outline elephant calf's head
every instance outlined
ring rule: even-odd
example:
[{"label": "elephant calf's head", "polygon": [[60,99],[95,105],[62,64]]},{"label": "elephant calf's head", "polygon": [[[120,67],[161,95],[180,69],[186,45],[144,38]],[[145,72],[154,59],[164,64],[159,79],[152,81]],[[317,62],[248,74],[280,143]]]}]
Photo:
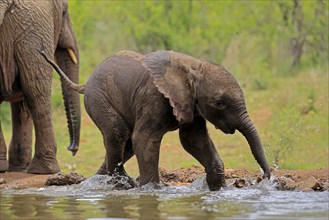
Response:
[{"label": "elephant calf's head", "polygon": [[201,70],[197,73],[195,78],[196,90],[196,98],[197,102],[196,106],[200,114],[219,129],[228,134],[233,134],[235,130],[241,128],[241,120],[240,116],[246,113],[246,108],[243,93],[233,76],[221,66],[207,62],[203,62]]},{"label": "elephant calf's head", "polygon": [[143,64],[149,70],[151,75],[154,79],[154,83],[165,97],[169,98],[171,104],[173,108],[173,112],[180,124],[192,122],[194,118],[195,109],[207,120],[226,133],[234,133],[234,130],[239,127],[238,116],[246,110],[242,91],[233,76],[222,67],[216,64],[194,58],[180,53],[163,51],[147,54]]},{"label": "elephant calf's head", "polygon": [[194,58],[187,55],[170,51],[157,51],[146,55],[143,64],[153,78],[158,90],[168,98],[173,109],[173,113],[180,124],[189,123],[194,120],[194,114],[197,113],[213,124],[217,128],[228,134],[233,134],[237,128],[246,138],[249,144],[254,157],[265,172],[264,176],[269,177],[270,173],[264,154],[262,145],[256,129],[251,121],[247,112],[242,90],[232,75],[221,66],[210,62]]}]

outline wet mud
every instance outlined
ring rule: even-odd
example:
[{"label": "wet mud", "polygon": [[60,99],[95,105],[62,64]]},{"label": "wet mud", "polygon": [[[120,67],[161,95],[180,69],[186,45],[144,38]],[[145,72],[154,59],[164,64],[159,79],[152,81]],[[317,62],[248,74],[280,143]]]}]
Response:
[{"label": "wet mud", "polygon": [[[271,180],[275,185],[278,190],[303,191],[329,191],[329,169],[319,169],[317,170],[273,170]],[[39,175],[15,172],[0,173],[0,189],[19,189],[37,187],[41,187],[53,185],[65,185],[78,184],[85,180],[86,178],[79,174],[75,173],[64,174],[60,173],[52,175]],[[189,168],[183,168],[175,170],[168,170],[161,168],[159,170],[161,183],[170,186],[184,186],[189,185],[196,180],[205,177],[204,168],[197,166],[193,166]],[[260,171],[250,171],[242,169],[225,169],[225,175],[226,181],[228,186],[233,186],[237,188],[241,188],[257,184],[262,181]]]},{"label": "wet mud", "polygon": [[[272,174],[271,180],[275,185],[278,190],[306,191],[329,191],[329,169],[319,169],[317,170],[271,170],[271,176]],[[205,175],[203,168],[198,166],[193,166],[190,168],[186,168],[175,170],[171,170],[160,169],[160,175],[161,181],[167,185],[186,185],[190,184],[195,180]],[[234,187],[241,188],[249,186],[254,185],[262,181],[261,174],[259,171],[250,171],[242,169],[225,169],[225,178],[228,186],[234,185]]]},{"label": "wet mud", "polygon": [[75,173],[64,174],[62,173],[58,173],[51,176],[46,180],[45,185],[47,186],[51,186],[55,185],[59,186],[66,185],[78,184],[87,179],[83,176],[79,174]]}]

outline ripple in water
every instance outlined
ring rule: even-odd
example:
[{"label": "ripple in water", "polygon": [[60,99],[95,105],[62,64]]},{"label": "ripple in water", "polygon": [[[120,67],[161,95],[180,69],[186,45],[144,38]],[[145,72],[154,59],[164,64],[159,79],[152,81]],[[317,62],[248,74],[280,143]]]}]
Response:
[{"label": "ripple in water", "polygon": [[[328,215],[329,197],[329,192],[306,192],[284,191],[276,190],[274,181],[263,180],[261,183],[256,183],[250,186],[242,188],[235,188],[232,184],[219,191],[211,192],[208,188],[205,177],[198,179],[188,186],[166,186],[159,184],[149,184],[133,189],[128,178],[115,178],[105,175],[94,175],[78,185],[64,186],[54,186],[36,189],[12,190],[5,190],[1,191],[1,206],[6,207],[11,207],[11,198],[19,197],[19,201],[24,202],[24,198],[29,202],[34,194],[36,198],[32,203],[41,203],[51,207],[57,207],[57,209],[72,209],[71,205],[74,204],[85,208],[78,209],[79,212],[86,212],[85,216],[89,216],[89,219],[101,219],[96,216],[105,216],[121,218],[133,218],[138,219],[138,215],[143,215],[151,213],[147,218],[157,219],[160,215],[162,219],[179,218],[186,219],[191,217],[195,219],[220,218],[267,219],[296,218],[301,219],[305,218],[316,219],[327,219]],[[113,213],[118,209],[123,210],[121,215]],[[10,211],[3,209],[2,211],[10,213]],[[35,204],[36,208],[41,204]],[[127,210],[133,214],[127,214]],[[110,207],[117,207],[114,209]]]}]

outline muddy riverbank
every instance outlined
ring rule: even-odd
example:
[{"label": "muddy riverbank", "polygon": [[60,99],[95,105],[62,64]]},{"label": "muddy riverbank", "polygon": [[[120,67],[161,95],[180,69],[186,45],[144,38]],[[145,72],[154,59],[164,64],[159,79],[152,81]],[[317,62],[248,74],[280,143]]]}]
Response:
[{"label": "muddy riverbank", "polygon": [[[280,190],[307,191],[325,191],[329,189],[329,169],[320,169],[316,170],[273,170],[271,181],[277,183],[276,188]],[[37,187],[43,187],[47,185],[66,185],[79,183],[85,179],[82,175],[73,173],[67,174],[43,175],[38,175],[18,172],[0,173],[0,189],[19,189]],[[191,166],[193,167],[174,170],[168,170],[160,168],[160,179],[163,184],[172,186],[189,185],[196,179],[204,177],[205,175],[203,168],[196,166]],[[237,169],[225,169],[225,176],[227,185],[232,185],[238,188],[240,188],[256,184],[261,181],[260,175],[260,171],[252,171]]]}]

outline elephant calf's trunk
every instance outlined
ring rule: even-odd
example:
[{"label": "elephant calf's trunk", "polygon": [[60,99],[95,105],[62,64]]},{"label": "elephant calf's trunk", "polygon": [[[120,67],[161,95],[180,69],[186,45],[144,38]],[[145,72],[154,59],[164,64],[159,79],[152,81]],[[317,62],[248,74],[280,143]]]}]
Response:
[{"label": "elephant calf's trunk", "polygon": [[244,125],[238,130],[244,135],[244,136],[247,140],[249,144],[251,150],[254,157],[260,166],[263,170],[264,171],[263,178],[270,178],[270,171],[265,155],[261,141],[257,131],[254,125],[250,119],[249,116],[244,117],[242,124]]}]

